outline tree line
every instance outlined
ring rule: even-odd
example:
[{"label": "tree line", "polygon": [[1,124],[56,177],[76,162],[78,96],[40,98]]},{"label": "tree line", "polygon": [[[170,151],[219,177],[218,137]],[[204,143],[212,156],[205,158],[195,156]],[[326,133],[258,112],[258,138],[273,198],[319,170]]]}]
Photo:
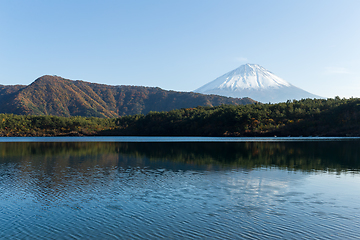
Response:
[{"label": "tree line", "polygon": [[73,135],[118,135],[149,136],[275,136],[360,136],[360,126],[358,122],[360,118],[360,98],[342,99],[337,97],[327,99],[306,99],[289,101],[275,104],[263,104],[259,103],[244,105],[224,105],[213,107],[206,107],[184,108],[175,110],[159,112],[152,111],[147,114],[138,114],[115,118],[77,117],[33,116],[6,114],[0,114],[0,136],[50,136]]},{"label": "tree line", "polygon": [[276,135],[283,136],[317,136],[334,136],[359,135],[359,126],[358,122],[360,110],[360,99],[355,98],[347,99],[341,99],[337,97],[333,99],[307,99],[288,101],[283,103],[273,104],[261,104],[257,103],[253,104],[239,106],[229,105],[223,105],[216,107],[203,107],[180,109],[167,112],[151,112],[146,115],[135,115],[119,118],[117,122],[119,133],[133,135],[162,135],[191,136],[272,136]]}]

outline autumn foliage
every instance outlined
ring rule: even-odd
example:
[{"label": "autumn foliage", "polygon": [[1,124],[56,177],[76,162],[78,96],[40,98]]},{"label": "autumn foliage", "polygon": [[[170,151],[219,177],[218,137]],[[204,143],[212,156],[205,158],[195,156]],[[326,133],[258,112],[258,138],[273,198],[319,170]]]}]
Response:
[{"label": "autumn foliage", "polygon": [[231,98],[213,95],[206,95],[190,92],[184,92],[168,91],[158,88],[150,87],[128,86],[112,86],[108,85],[91,83],[83,81],[74,81],[55,76],[46,75],[39,78],[31,84],[27,86],[16,85],[14,86],[4,86],[0,85],[0,113],[5,113],[23,115],[48,115],[69,117],[72,116],[97,117],[115,117],[138,114],[146,114],[151,111],[169,111],[175,109],[203,106],[218,106],[222,104],[229,104],[238,105],[255,103],[255,101],[248,98]]},{"label": "autumn foliage", "polygon": [[284,103],[272,104],[227,105],[212,107],[194,107],[160,112],[152,111],[147,114],[138,114],[114,118],[80,117],[32,116],[5,114],[0,114],[0,136],[7,136],[76,136],[99,135],[138,136],[221,136],[234,137],[275,136],[360,136],[360,99],[355,98],[347,99],[337,98],[331,99],[305,99],[298,101],[289,101]]}]

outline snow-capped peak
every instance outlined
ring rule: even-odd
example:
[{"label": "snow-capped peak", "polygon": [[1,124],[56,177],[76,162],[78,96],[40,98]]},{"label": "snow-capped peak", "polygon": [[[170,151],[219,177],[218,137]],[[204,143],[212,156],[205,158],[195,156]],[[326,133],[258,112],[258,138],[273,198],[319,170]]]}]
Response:
[{"label": "snow-capped peak", "polygon": [[310,93],[296,87],[262,67],[256,64],[246,64],[225,74],[210,82],[195,90],[195,92],[221,95],[231,97],[249,97],[261,102],[275,102],[286,101],[289,99],[314,98],[322,98]]},{"label": "snow-capped peak", "polygon": [[292,85],[284,80],[278,77],[269,71],[262,67],[256,64],[245,64],[234,70],[227,73],[223,75],[211,82],[196,90],[201,92],[211,89],[217,88],[222,89],[236,90],[245,89],[262,89],[271,88],[288,87]]}]

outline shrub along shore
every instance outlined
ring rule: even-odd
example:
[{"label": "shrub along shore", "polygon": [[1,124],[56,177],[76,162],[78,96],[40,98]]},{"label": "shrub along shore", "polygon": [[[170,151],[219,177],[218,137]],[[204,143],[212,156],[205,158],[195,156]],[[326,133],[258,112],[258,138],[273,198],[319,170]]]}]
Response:
[{"label": "shrub along shore", "polygon": [[114,118],[80,117],[82,116],[67,117],[0,114],[0,136],[132,136],[238,136],[304,136],[360,136],[360,98],[341,99],[337,97],[333,99],[306,99],[275,104],[262,104],[258,103],[245,105],[223,105],[215,107],[201,107],[181,109],[164,112],[151,112],[145,115],[141,114]]}]

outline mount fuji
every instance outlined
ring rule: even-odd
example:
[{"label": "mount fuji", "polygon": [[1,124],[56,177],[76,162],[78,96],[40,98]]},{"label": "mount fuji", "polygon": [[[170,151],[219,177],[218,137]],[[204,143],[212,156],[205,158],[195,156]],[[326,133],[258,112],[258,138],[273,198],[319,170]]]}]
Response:
[{"label": "mount fuji", "polygon": [[271,103],[284,102],[295,99],[298,100],[305,98],[322,98],[322,97],[312,94],[295,86],[275,75],[261,66],[254,64],[245,64],[236,69],[225,74],[193,91],[196,92],[206,94],[213,94],[238,98],[248,97],[255,100],[266,103],[271,102]]}]

